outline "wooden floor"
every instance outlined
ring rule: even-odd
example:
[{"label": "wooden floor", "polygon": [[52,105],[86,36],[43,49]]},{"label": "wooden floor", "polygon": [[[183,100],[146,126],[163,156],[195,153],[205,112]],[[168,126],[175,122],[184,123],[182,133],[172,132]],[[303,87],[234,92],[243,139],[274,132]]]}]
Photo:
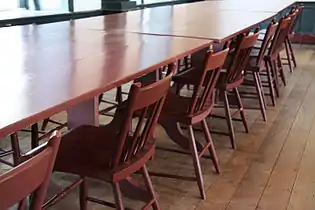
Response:
[{"label": "wooden floor", "polygon": [[[315,209],[315,113],[315,46],[296,46],[296,51],[298,63],[298,68],[291,74],[287,71],[288,86],[281,88],[281,96],[277,101],[277,106],[268,108],[268,122],[263,122],[259,110],[248,110],[246,114],[250,125],[250,133],[246,135],[240,122],[234,123],[236,130],[237,150],[233,151],[230,146],[229,137],[213,135],[222,169],[222,175],[216,175],[211,161],[207,159],[202,159],[202,168],[205,180],[207,200],[200,200],[198,192],[197,184],[193,182],[153,177],[153,183],[159,195],[159,199],[162,209],[167,210],[256,210],[310,210]],[[153,171],[167,171],[179,174],[193,175],[193,169],[190,157],[173,153],[157,150],[155,159],[149,163],[149,169]],[[90,194],[104,199],[113,200],[111,187],[107,185],[90,179]],[[58,173],[53,175],[53,180],[48,194],[53,194],[69,183],[73,178],[72,176]],[[78,197],[76,191],[51,209],[59,210],[63,209],[67,210],[78,209]],[[157,133],[158,147],[177,147],[168,138],[163,130],[159,126]],[[226,130],[225,120],[208,119],[212,129]],[[132,208],[139,209],[142,203],[132,201],[126,198],[125,203]],[[91,203],[90,209],[108,209]],[[27,147],[29,137],[24,134],[23,145]],[[202,138],[202,134],[198,134],[196,138]],[[6,145],[6,141],[1,141],[0,144]],[[60,115],[56,117],[61,119],[65,117]]]}]

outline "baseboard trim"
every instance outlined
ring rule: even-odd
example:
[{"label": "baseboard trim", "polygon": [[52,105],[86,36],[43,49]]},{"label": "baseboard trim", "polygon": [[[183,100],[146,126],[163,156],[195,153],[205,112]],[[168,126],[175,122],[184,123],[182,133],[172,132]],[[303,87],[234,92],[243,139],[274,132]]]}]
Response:
[{"label": "baseboard trim", "polygon": [[296,35],[295,33],[292,39],[293,44],[294,43],[305,44],[315,44],[315,34],[303,34],[297,33]]}]

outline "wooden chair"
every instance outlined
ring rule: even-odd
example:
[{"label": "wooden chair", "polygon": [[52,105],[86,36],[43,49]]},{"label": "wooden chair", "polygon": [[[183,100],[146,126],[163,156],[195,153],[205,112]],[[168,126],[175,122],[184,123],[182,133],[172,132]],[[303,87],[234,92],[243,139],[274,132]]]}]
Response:
[{"label": "wooden chair", "polygon": [[277,97],[279,97],[279,90],[280,86],[279,79],[279,75],[284,86],[286,86],[286,80],[283,66],[280,54],[285,48],[284,44],[286,39],[287,39],[292,21],[292,19],[290,15],[287,16],[280,19],[279,24],[267,54],[264,59],[265,59],[266,67],[271,69],[270,70],[274,76],[275,86],[275,92]]},{"label": "wooden chair", "polygon": [[[244,126],[246,132],[249,132],[248,127],[245,116],[243,104],[239,92],[238,87],[243,83],[246,71],[246,67],[249,61],[250,54],[258,38],[259,33],[257,28],[253,34],[242,34],[237,38],[235,48],[226,71],[222,72],[216,87],[220,92],[223,97],[224,108],[225,110],[225,115],[224,119],[226,119],[228,126],[228,133],[216,132],[217,133],[227,135],[230,137],[232,148],[234,149],[236,148],[235,135],[232,121],[232,117],[239,113]],[[237,111],[231,114],[228,93],[232,91],[235,94],[237,106]],[[220,116],[211,116],[216,117],[223,118]]]},{"label": "wooden chair", "polygon": [[[62,138],[59,152],[56,159],[55,167],[55,171],[57,171],[79,175],[80,179],[47,202],[45,206],[48,207],[54,204],[75,187],[80,185],[80,210],[87,209],[87,201],[109,206],[120,210],[125,209],[122,198],[121,184],[127,180],[130,180],[130,176],[139,171],[142,173],[147,190],[145,191],[146,197],[140,199],[144,199],[147,203],[143,209],[147,209],[151,206],[155,209],[160,209],[146,166],[146,162],[153,156],[155,148],[155,140],[152,136],[167,93],[171,82],[172,72],[164,78],[143,88],[140,83],[136,83],[131,86],[128,99],[116,111],[113,119],[111,123],[107,125],[98,127],[87,125],[81,126],[65,134]],[[115,197],[115,204],[110,203],[96,198],[89,197],[86,178],[92,178],[111,183]],[[139,116],[136,124],[135,129],[130,129],[135,116]],[[133,196],[138,195],[136,191],[132,191]],[[170,69],[174,69],[173,64]]]},{"label": "wooden chair", "polygon": [[274,82],[275,82],[272,73],[269,68],[266,68],[266,65],[264,59],[265,56],[268,52],[268,47],[269,47],[276,32],[278,25],[278,24],[274,19],[270,24],[269,22],[263,41],[262,41],[260,49],[252,49],[250,56],[249,61],[247,65],[246,70],[247,73],[251,73],[253,77],[254,83],[253,85],[255,86],[258,97],[260,108],[264,121],[267,121],[266,108],[266,103],[264,95],[263,86],[261,78],[261,75],[264,71],[267,74],[268,86],[273,105],[275,105]]},{"label": "wooden chair", "polygon": [[294,52],[292,46],[292,44],[291,40],[293,39],[294,35],[294,31],[298,22],[300,19],[301,18],[304,6],[300,5],[298,6],[297,6],[292,9],[290,14],[292,19],[292,23],[290,27],[289,33],[285,41],[286,55],[291,72],[293,70],[291,62],[293,62],[294,67],[296,68],[297,66],[297,64]]},{"label": "wooden chair", "polygon": [[[214,102],[215,96],[214,90],[222,67],[229,50],[228,48],[214,54],[212,51],[206,53],[206,57],[203,62],[203,68],[182,72],[174,78],[175,87],[182,84],[189,84],[195,86],[191,97],[184,96],[177,94],[174,89],[169,92],[166,99],[159,121],[171,139],[189,152],[166,149],[165,150],[177,152],[184,154],[188,154],[192,156],[193,163],[195,171],[195,177],[187,177],[176,175],[154,172],[150,172],[150,175],[182,179],[193,181],[197,181],[200,193],[202,199],[206,199],[201,168],[199,159],[204,156],[206,152],[209,152],[217,173],[220,173],[220,168],[214,145],[213,144],[206,120],[207,116],[211,113]],[[203,145],[195,139],[193,126],[201,123],[205,138],[205,144]],[[186,137],[181,130],[180,126],[187,126],[189,131],[189,137]]]},{"label": "wooden chair", "polygon": [[[34,149],[24,155],[21,155],[18,157],[20,164],[11,170],[0,175],[0,209],[7,209],[11,207],[17,203],[20,203],[19,209],[25,209],[26,205],[25,198],[31,194],[32,194],[32,197],[29,210],[41,210],[46,195],[46,191],[49,183],[55,160],[60,142],[60,136],[58,132],[55,132],[52,136],[49,141]],[[12,138],[17,142],[17,135],[13,133]]]},{"label": "wooden chair", "polygon": [[[291,40],[292,39],[294,35],[294,31],[297,24],[301,17],[304,6],[294,6],[291,10],[289,14],[286,14],[283,18],[290,16],[292,20],[291,19],[290,27],[287,38],[285,39],[284,46],[285,51],[286,55],[286,58],[281,58],[288,61],[288,63],[282,63],[289,66],[290,72],[293,72],[292,62],[293,62],[294,67],[296,67],[296,61],[293,50]],[[266,29],[262,29],[259,33],[260,33],[260,35],[258,39],[262,41],[263,40],[266,33]]]}]

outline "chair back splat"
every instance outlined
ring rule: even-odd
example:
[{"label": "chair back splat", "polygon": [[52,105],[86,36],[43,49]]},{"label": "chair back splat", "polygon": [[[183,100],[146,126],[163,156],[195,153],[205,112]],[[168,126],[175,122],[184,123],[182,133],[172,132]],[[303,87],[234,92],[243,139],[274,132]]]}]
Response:
[{"label": "chair back splat", "polygon": [[291,10],[291,12],[289,13],[294,14],[295,12],[294,20],[293,18],[292,23],[290,27],[289,33],[292,34],[293,34],[297,24],[301,17],[304,7],[305,6],[300,5],[295,7]]},{"label": "chair back splat", "polygon": [[245,73],[246,72],[244,72],[250,56],[250,54],[258,38],[259,34],[259,29],[257,28],[253,34],[245,35],[247,34],[242,34],[237,38],[234,56],[230,68],[228,68],[225,80],[226,85],[227,84],[232,84],[238,81],[242,81],[244,77]]},{"label": "chair back splat", "polygon": [[[113,168],[117,167],[121,164],[124,164],[128,162],[132,162],[143,154],[145,154],[147,149],[154,145],[153,132],[162,108],[166,96],[170,86],[175,65],[172,63],[169,67],[169,72],[166,77],[152,84],[142,87],[140,83],[135,83],[132,85],[124,112],[125,120],[121,124],[120,135],[119,133],[117,148],[112,165]],[[134,131],[131,130],[132,121],[136,115],[139,121],[136,123]]]},{"label": "chair back splat", "polygon": [[229,47],[225,47],[225,49],[217,53],[210,51],[206,57],[204,63],[204,68],[201,72],[199,81],[193,93],[191,106],[189,108],[188,114],[192,116],[204,110],[205,105],[210,108],[214,103],[215,97],[214,91],[215,93],[215,87],[221,70],[229,51]]},{"label": "chair back splat", "polygon": [[280,19],[278,28],[271,44],[270,51],[269,49],[268,55],[272,58],[277,58],[279,54],[283,49],[283,46],[286,39],[289,33],[290,27],[292,23],[292,20],[291,15],[289,15]]},{"label": "chair back splat", "polygon": [[261,66],[260,65],[265,56],[267,51],[271,44],[277,30],[278,24],[275,19],[273,21],[269,23],[263,40],[258,55],[256,63],[257,66]]}]

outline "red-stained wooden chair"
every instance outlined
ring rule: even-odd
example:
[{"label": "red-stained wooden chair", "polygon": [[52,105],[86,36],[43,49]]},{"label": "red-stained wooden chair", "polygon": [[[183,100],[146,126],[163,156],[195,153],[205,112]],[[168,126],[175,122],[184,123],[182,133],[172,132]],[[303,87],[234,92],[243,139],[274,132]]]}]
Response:
[{"label": "red-stained wooden chair", "polygon": [[[216,87],[220,92],[223,96],[224,107],[225,111],[225,118],[227,122],[228,126],[228,131],[227,135],[230,137],[232,148],[234,149],[236,148],[235,135],[232,121],[232,117],[236,115],[236,114],[240,114],[244,127],[246,132],[248,132],[248,127],[247,122],[245,116],[244,109],[240,94],[239,95],[238,87],[243,83],[246,71],[246,67],[249,61],[250,54],[258,38],[259,32],[258,34],[259,29],[256,29],[254,33],[246,35],[242,34],[237,38],[235,48],[231,58],[230,59],[230,63],[225,71],[221,73],[219,80]],[[237,111],[231,114],[228,93],[232,92],[235,94],[237,105]],[[221,134],[227,134],[220,132],[215,132]],[[213,116],[216,117],[223,118],[220,116]]]},{"label": "red-stained wooden chair", "polygon": [[[220,168],[214,145],[213,144],[206,120],[207,116],[211,113],[213,107],[215,96],[214,90],[222,67],[229,51],[228,48],[216,53],[210,52],[206,53],[206,57],[203,62],[203,67],[199,69],[184,71],[174,78],[175,86],[183,84],[189,84],[194,86],[192,97],[179,95],[173,88],[168,94],[162,111],[160,117],[159,122],[173,141],[180,145],[189,152],[183,151],[178,151],[170,149],[165,149],[165,150],[177,152],[184,154],[188,154],[192,156],[193,163],[195,171],[195,177],[186,177],[178,175],[168,174],[156,172],[150,172],[150,175],[189,180],[197,181],[200,193],[202,199],[206,199],[201,168],[199,159],[204,156],[206,152],[209,152],[217,173],[220,173]],[[193,128],[193,126],[201,123],[205,138],[205,144],[203,145],[195,139]],[[183,134],[179,125],[184,126],[188,126],[189,133],[188,137]]]},{"label": "red-stained wooden chair", "polygon": [[[288,34],[288,35],[285,40],[284,44],[286,56],[286,58],[281,58],[288,61],[288,63],[282,63],[288,65],[291,72],[293,72],[292,61],[295,68],[297,66],[296,61],[294,53],[292,46],[291,40],[293,39],[294,35],[294,31],[296,26],[302,15],[303,9],[304,7],[301,5],[297,6],[295,6],[291,9],[290,13],[285,15],[284,17],[290,16],[292,20],[291,21],[290,28]],[[266,33],[266,29],[264,29],[260,31],[260,33],[259,40],[263,40]]]},{"label": "red-stained wooden chair", "polygon": [[[52,136],[49,141],[23,155],[18,156],[19,165],[9,171],[4,173],[0,175],[0,209],[8,209],[14,205],[20,202],[19,209],[25,209],[26,205],[25,199],[31,194],[30,210],[41,210],[46,194],[47,187],[48,187],[55,160],[56,155],[59,147],[60,141],[60,137],[58,132],[55,132]],[[17,134],[12,134],[12,138],[17,142]]]},{"label": "red-stained wooden chair", "polygon": [[[213,133],[217,133],[226,135],[230,136],[232,148],[236,149],[234,129],[232,122],[232,117],[237,114],[240,113],[246,132],[248,132],[248,128],[244,112],[244,108],[241,99],[238,89],[238,87],[243,83],[245,74],[246,66],[248,64],[251,51],[253,48],[258,38],[259,34],[257,28],[254,33],[246,35],[242,34],[236,39],[234,44],[235,48],[231,51],[226,62],[225,66],[227,69],[222,71],[217,84],[216,87],[222,94],[224,96],[223,98],[226,117],[212,115],[210,116],[222,118],[226,119],[228,126],[229,130],[227,134],[222,132],[212,131]],[[180,83],[180,87],[176,89],[178,93],[182,86],[189,84],[193,84],[190,78],[194,78],[195,71],[186,71],[182,74],[174,77],[175,82]],[[228,92],[230,92],[233,91],[236,96],[236,98],[238,109],[235,113],[231,114],[229,102],[228,97]],[[196,70],[199,68],[195,68],[193,66],[192,70]]]},{"label": "red-stained wooden chair", "polygon": [[[80,210],[87,209],[87,201],[109,206],[120,210],[125,209],[122,198],[121,183],[130,180],[130,176],[139,171],[142,173],[146,188],[146,199],[147,203],[143,209],[148,209],[152,206],[155,209],[160,209],[146,166],[146,162],[153,156],[155,149],[155,141],[153,134],[167,93],[169,89],[172,76],[172,72],[164,78],[152,84],[143,87],[138,83],[134,83],[130,89],[128,99],[116,111],[113,119],[111,123],[107,125],[98,127],[87,125],[81,126],[70,131],[63,136],[55,165],[55,171],[57,171],[79,175],[81,178],[46,203],[46,207],[53,205],[76,186],[80,185]],[[92,178],[111,183],[115,197],[115,204],[88,196],[88,190],[86,178]],[[135,122],[135,116],[139,116],[134,129],[131,129],[132,121]],[[132,195],[136,196],[138,192],[134,191]],[[170,69],[174,69],[173,65],[171,65]]]},{"label": "red-stained wooden chair", "polygon": [[285,48],[285,40],[287,39],[292,21],[291,15],[286,16],[280,19],[278,27],[273,39],[269,51],[268,49],[268,53],[264,58],[266,62],[266,67],[269,68],[274,76],[275,86],[275,92],[277,97],[279,97],[279,90],[280,86],[279,79],[279,75],[284,86],[286,86],[286,80],[283,66],[280,54]]},{"label": "red-stained wooden chair", "polygon": [[265,55],[268,53],[268,49],[276,32],[278,25],[278,24],[274,19],[268,26],[263,41],[262,41],[260,49],[252,49],[250,56],[249,61],[246,68],[247,73],[252,73],[253,78],[254,82],[253,86],[254,85],[256,89],[261,111],[264,121],[267,121],[266,108],[266,103],[264,95],[263,86],[261,78],[261,74],[265,72],[267,73],[268,86],[273,105],[275,105],[274,82],[275,82],[272,73],[269,68],[266,68],[266,64],[264,60]]},{"label": "red-stained wooden chair", "polygon": [[291,72],[293,68],[291,63],[293,63],[294,67],[297,67],[297,64],[294,52],[292,47],[292,43],[291,40],[293,39],[296,26],[298,22],[301,18],[304,6],[300,5],[293,8],[290,13],[292,19],[292,23],[290,27],[289,33],[285,41],[286,55]]}]

